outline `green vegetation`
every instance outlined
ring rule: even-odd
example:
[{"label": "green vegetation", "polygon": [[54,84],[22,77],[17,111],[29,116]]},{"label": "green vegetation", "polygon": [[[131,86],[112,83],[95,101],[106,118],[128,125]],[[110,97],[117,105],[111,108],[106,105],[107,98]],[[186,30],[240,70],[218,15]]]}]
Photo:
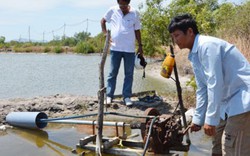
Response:
[{"label": "green vegetation", "polygon": [[146,5],[140,7],[142,18],[142,23],[143,27],[142,36],[144,44],[145,54],[152,56],[162,54],[161,48],[167,46],[171,43],[171,40],[167,28],[168,24],[172,17],[182,13],[188,13],[192,14],[195,18],[199,27],[200,33],[210,35],[216,36],[224,39],[236,45],[241,50],[248,60],[250,60],[250,55],[248,52],[250,48],[250,36],[249,38],[250,30],[250,17],[248,16],[250,8],[250,1],[247,0],[243,3],[239,5],[234,4],[226,1],[220,4],[219,5],[218,0],[173,0],[167,5],[163,5],[168,1],[164,0],[146,0]]},{"label": "green vegetation", "polygon": [[186,86],[189,86],[193,88],[193,91],[196,91],[197,87],[195,80],[195,79],[194,75],[190,80],[186,82]]},{"label": "green vegetation", "polygon": [[15,41],[5,42],[5,37],[1,36],[0,37],[0,51],[4,51],[23,52],[34,52],[55,53],[60,53],[67,52],[80,53],[89,54],[87,53],[101,52],[103,47],[105,38],[104,37],[101,33],[95,37],[90,37],[90,33],[82,32],[74,34],[74,37],[69,37],[65,36],[61,37],[63,38],[57,37],[53,40],[49,42],[44,43],[36,42],[21,42]]},{"label": "green vegetation", "polygon": [[0,36],[0,44],[4,44],[5,40],[5,37],[4,36]]},{"label": "green vegetation", "polygon": [[90,53],[94,53],[94,47],[92,45],[87,42],[80,42],[76,45],[75,52],[80,53],[86,54]]}]

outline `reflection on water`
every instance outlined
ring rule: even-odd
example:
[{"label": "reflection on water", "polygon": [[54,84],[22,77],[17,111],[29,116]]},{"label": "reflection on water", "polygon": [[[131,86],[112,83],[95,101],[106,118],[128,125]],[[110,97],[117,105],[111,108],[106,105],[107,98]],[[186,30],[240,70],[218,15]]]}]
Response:
[{"label": "reflection on water", "polygon": [[[63,128],[56,128],[58,124],[54,124],[53,128],[50,127],[43,130],[38,130],[18,128],[10,129],[6,132],[9,134],[4,137],[0,137],[1,152],[1,156],[20,155],[24,154],[28,156],[34,156],[32,155],[41,156],[45,156],[43,155],[50,156],[63,155],[67,156],[72,155],[77,155],[72,153],[72,150],[79,154],[83,152],[87,153],[89,155],[95,155],[95,152],[86,150],[84,149],[76,148],[76,144],[78,144],[80,139],[85,137],[89,135],[89,134],[93,134],[92,128],[88,125],[61,125],[58,127],[65,127]],[[116,135],[116,131],[115,127],[104,127],[103,135],[112,137]],[[119,128],[119,134],[123,134],[123,129]],[[129,129],[124,129],[129,133]],[[108,156],[106,153],[104,156]]]},{"label": "reflection on water", "polygon": [[[5,150],[1,150],[1,155],[24,155],[22,154],[29,155],[33,155],[33,154],[38,156],[41,155],[51,156],[56,155],[70,155],[73,146],[69,146],[62,144],[62,143],[51,140],[48,132],[46,131],[39,130],[21,129],[14,129],[12,130],[8,130],[8,138],[13,141],[10,143],[5,141],[8,139],[6,139],[0,138],[0,144],[6,147]],[[12,137],[16,137],[13,140]],[[22,146],[17,146],[20,145]]]},{"label": "reflection on water", "polygon": [[[1,155],[5,156],[16,155],[21,155],[34,156],[32,155],[41,156],[54,156],[59,155],[61,156],[76,155],[72,153],[73,148],[77,150],[75,151],[80,154],[85,150],[76,148],[76,145],[79,141],[80,138],[85,136],[87,135],[83,135],[76,131],[76,129],[72,128],[60,129],[55,131],[54,129],[49,129],[45,131],[41,130],[37,130],[23,129],[16,128],[12,130],[8,130],[8,136],[5,138],[0,137],[1,151]],[[87,154],[91,152],[86,150]],[[11,142],[8,141],[11,140]]]},{"label": "reflection on water", "polygon": [[[88,155],[95,155],[95,152],[86,150],[84,149],[76,148],[76,144],[78,144],[80,139],[92,134],[93,134],[92,126],[88,125],[60,125],[58,129],[56,124],[49,124],[49,127],[42,130],[36,130],[24,129],[16,128],[7,130],[8,135],[0,136],[1,156],[19,155],[23,155],[25,152],[25,155],[30,156],[36,155],[37,156],[64,156],[77,155],[72,153],[73,148],[79,154],[84,152]],[[201,132],[191,133],[190,138],[192,143],[190,147],[190,151],[186,153],[182,152],[173,151],[170,153],[176,153],[182,156],[210,156],[211,146],[211,138],[205,136],[202,130]],[[108,136],[111,137],[116,136],[116,131],[115,127],[104,127],[104,136]],[[135,133],[140,134],[139,130],[130,130],[130,128],[126,128],[126,132],[128,136]],[[141,137],[139,134],[139,137],[133,138],[134,140],[141,141]],[[119,128],[119,135],[122,135],[123,132],[121,128]],[[108,156],[106,153],[104,156]]]}]

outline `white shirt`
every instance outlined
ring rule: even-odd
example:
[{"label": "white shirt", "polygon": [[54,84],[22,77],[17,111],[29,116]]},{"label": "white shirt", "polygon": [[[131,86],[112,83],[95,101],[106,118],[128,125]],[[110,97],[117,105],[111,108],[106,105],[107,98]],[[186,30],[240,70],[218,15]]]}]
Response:
[{"label": "white shirt", "polygon": [[140,19],[139,14],[134,8],[130,7],[130,9],[129,13],[124,16],[119,6],[115,6],[110,8],[104,16],[104,18],[107,22],[111,24],[111,40],[112,40],[110,49],[115,51],[126,52],[134,53],[135,51],[135,38],[136,40],[135,34],[135,30],[137,30],[141,29]]},{"label": "white shirt", "polygon": [[242,54],[235,46],[223,40],[213,37],[200,35],[196,35],[193,47],[189,55],[189,60],[191,61],[194,71],[196,79],[197,88],[196,105],[196,110],[193,119],[193,123],[203,126],[204,122],[209,125],[218,125],[220,118],[225,119],[225,112],[230,117],[250,111],[250,65],[246,58]]}]

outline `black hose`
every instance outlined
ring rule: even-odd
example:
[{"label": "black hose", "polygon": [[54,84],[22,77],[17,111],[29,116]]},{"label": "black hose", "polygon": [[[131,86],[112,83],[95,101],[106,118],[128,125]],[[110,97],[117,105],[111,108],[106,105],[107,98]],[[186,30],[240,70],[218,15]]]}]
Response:
[{"label": "black hose", "polygon": [[159,116],[157,116],[153,118],[150,125],[149,132],[147,137],[146,142],[144,146],[144,148],[142,156],[145,156],[146,151],[148,147],[149,141],[151,134],[153,125],[155,121],[158,117]]}]

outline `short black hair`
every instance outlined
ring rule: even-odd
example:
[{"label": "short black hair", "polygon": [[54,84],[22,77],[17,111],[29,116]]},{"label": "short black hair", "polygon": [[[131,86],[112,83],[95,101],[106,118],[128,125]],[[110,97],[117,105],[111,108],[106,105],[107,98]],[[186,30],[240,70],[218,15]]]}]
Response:
[{"label": "short black hair", "polygon": [[186,34],[186,33],[188,29],[188,28],[192,28],[194,33],[194,34],[198,34],[199,33],[198,28],[196,22],[190,14],[184,14],[176,16],[171,20],[171,21],[168,27],[169,34],[170,33],[171,33],[175,31],[176,30],[180,30]]},{"label": "short black hair", "polygon": [[[130,4],[130,0],[121,0],[127,2],[129,4]],[[117,0],[117,2],[118,4],[120,0]]]}]

